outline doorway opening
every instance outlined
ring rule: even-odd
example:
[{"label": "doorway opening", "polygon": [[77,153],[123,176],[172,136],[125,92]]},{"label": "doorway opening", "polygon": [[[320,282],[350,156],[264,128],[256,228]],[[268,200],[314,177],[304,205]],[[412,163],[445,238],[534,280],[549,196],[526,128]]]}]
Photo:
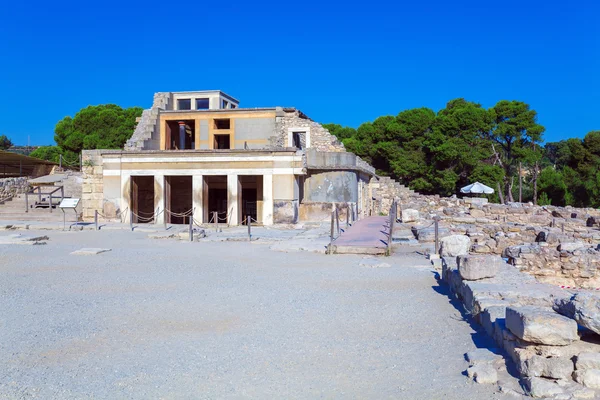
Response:
[{"label": "doorway opening", "polygon": [[[191,218],[193,218],[190,212],[192,208],[192,176],[165,176],[165,203],[166,207],[169,212],[165,212],[165,218],[167,223],[176,224],[189,224]],[[178,215],[180,214],[189,214],[187,215]]]},{"label": "doorway opening", "polygon": [[207,198],[205,201],[205,214],[204,218],[205,222],[215,222],[214,217],[214,213],[217,212],[217,221],[220,223],[227,223],[228,209],[227,176],[204,176],[204,184],[206,188]]},{"label": "doorway opening", "polygon": [[263,190],[262,186],[263,182],[263,175],[241,175],[239,178],[241,189],[241,200],[242,204],[240,221],[245,225],[247,225],[247,217],[252,218],[252,224],[262,223],[262,218]]},{"label": "doorway opening", "polygon": [[131,176],[130,200],[131,210],[133,212],[132,221],[134,223],[147,223],[154,222],[154,200],[155,196],[154,189],[154,176]]},{"label": "doorway opening", "polygon": [[166,150],[174,150],[195,149],[195,120],[183,120],[181,121],[166,121]]}]

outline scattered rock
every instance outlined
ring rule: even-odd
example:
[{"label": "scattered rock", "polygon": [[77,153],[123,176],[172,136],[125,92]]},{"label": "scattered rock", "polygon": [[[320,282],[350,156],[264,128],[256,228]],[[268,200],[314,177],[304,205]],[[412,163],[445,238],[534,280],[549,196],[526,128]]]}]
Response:
[{"label": "scattered rock", "polygon": [[534,343],[556,346],[567,345],[579,339],[577,332],[577,324],[574,320],[567,318],[552,311],[537,307],[531,306],[523,307],[508,307],[506,310],[506,326],[514,335],[523,340]]},{"label": "scattered rock", "polygon": [[473,365],[485,363],[491,363],[504,358],[500,355],[495,353],[499,353],[499,349],[494,349],[480,348],[471,351],[465,354],[465,357],[471,366]]},{"label": "scattered rock", "polygon": [[498,376],[497,371],[492,365],[488,364],[479,364],[471,366],[467,369],[467,375],[471,378],[476,382],[482,384],[496,384],[498,380]]},{"label": "scattered rock", "polygon": [[445,237],[440,240],[441,253],[442,257],[455,257],[461,255],[468,254],[471,245],[471,241],[469,237],[465,235],[451,235]]},{"label": "scattered rock", "polygon": [[97,248],[83,248],[81,249],[80,249],[70,253],[72,255],[95,255],[106,252],[111,251],[111,249]]},{"label": "scattered rock", "polygon": [[484,218],[486,215],[484,211],[476,209],[471,209],[470,214],[472,217],[477,218]]},{"label": "scattered rock", "polygon": [[536,243],[545,242],[546,242],[546,232],[542,231],[538,233],[535,240]]}]

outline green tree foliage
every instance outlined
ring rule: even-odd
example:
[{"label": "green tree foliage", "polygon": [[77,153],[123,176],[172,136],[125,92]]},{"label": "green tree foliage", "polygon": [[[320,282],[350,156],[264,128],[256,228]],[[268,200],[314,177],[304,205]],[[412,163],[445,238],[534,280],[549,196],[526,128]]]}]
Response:
[{"label": "green tree foliage", "polygon": [[61,151],[58,146],[42,146],[33,151],[29,156],[33,157],[58,163],[60,158]]},{"label": "green tree foliage", "polygon": [[75,165],[79,164],[79,155],[82,150],[93,149],[120,149],[132,135],[136,125],[136,118],[141,116],[143,109],[139,107],[123,108],[113,104],[89,106],[80,110],[74,117],[67,116],[56,124],[54,138],[57,146],[45,146],[34,151],[31,155],[40,158],[57,162],[61,153],[65,164]]},{"label": "green tree foliage", "polygon": [[5,135],[0,135],[0,150],[6,150],[13,146],[13,144],[11,140]]},{"label": "green tree foliage", "polygon": [[112,104],[89,106],[81,110],[72,118],[68,116],[58,122],[55,128],[55,140],[58,146],[67,153],[79,154],[84,149],[115,149],[122,148],[127,140],[131,137],[136,125],[136,118],[141,116],[143,109],[139,107],[125,108]]}]

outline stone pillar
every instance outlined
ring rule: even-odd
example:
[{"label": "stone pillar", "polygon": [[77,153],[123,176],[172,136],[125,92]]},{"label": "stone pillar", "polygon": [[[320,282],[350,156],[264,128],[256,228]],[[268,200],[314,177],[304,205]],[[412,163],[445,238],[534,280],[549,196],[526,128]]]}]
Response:
[{"label": "stone pillar", "polygon": [[179,150],[181,150],[185,149],[186,130],[186,126],[185,122],[181,121],[179,123]]},{"label": "stone pillar", "polygon": [[123,174],[121,178],[121,189],[120,212],[126,211],[122,216],[123,223],[129,223],[130,219],[130,213],[132,204],[131,203],[131,176]]},{"label": "stone pillar", "polygon": [[154,174],[154,196],[155,200],[154,207],[155,213],[158,208],[160,215],[156,219],[156,224],[163,224],[165,220],[166,216],[164,210],[166,207],[164,192],[165,179],[164,174]]},{"label": "stone pillar", "polygon": [[194,208],[194,212],[193,217],[197,223],[202,223],[204,216],[204,200],[203,175],[193,175],[192,180],[192,207]]},{"label": "stone pillar", "polygon": [[263,225],[272,225],[273,223],[273,175],[264,175],[263,178]]},{"label": "stone pillar", "polygon": [[230,225],[239,225],[239,208],[240,204],[239,197],[241,194],[238,189],[239,185],[238,174],[228,174],[227,177],[227,182],[228,206],[227,211],[230,216],[230,220],[228,221]]}]

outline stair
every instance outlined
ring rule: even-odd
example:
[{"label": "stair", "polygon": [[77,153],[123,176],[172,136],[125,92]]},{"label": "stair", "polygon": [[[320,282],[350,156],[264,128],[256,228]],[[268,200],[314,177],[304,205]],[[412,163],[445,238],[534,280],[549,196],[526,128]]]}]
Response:
[{"label": "stair", "polygon": [[[10,200],[5,201],[3,204],[0,204],[0,221],[38,221],[42,222],[51,221],[63,221],[63,211],[56,206],[52,209],[52,214],[47,207],[41,208],[35,208],[35,202],[38,198],[31,195],[29,199],[30,205],[34,205],[34,208],[29,208],[27,213],[26,210],[25,194],[20,194]],[[74,215],[69,215],[70,219],[74,219]]]}]

